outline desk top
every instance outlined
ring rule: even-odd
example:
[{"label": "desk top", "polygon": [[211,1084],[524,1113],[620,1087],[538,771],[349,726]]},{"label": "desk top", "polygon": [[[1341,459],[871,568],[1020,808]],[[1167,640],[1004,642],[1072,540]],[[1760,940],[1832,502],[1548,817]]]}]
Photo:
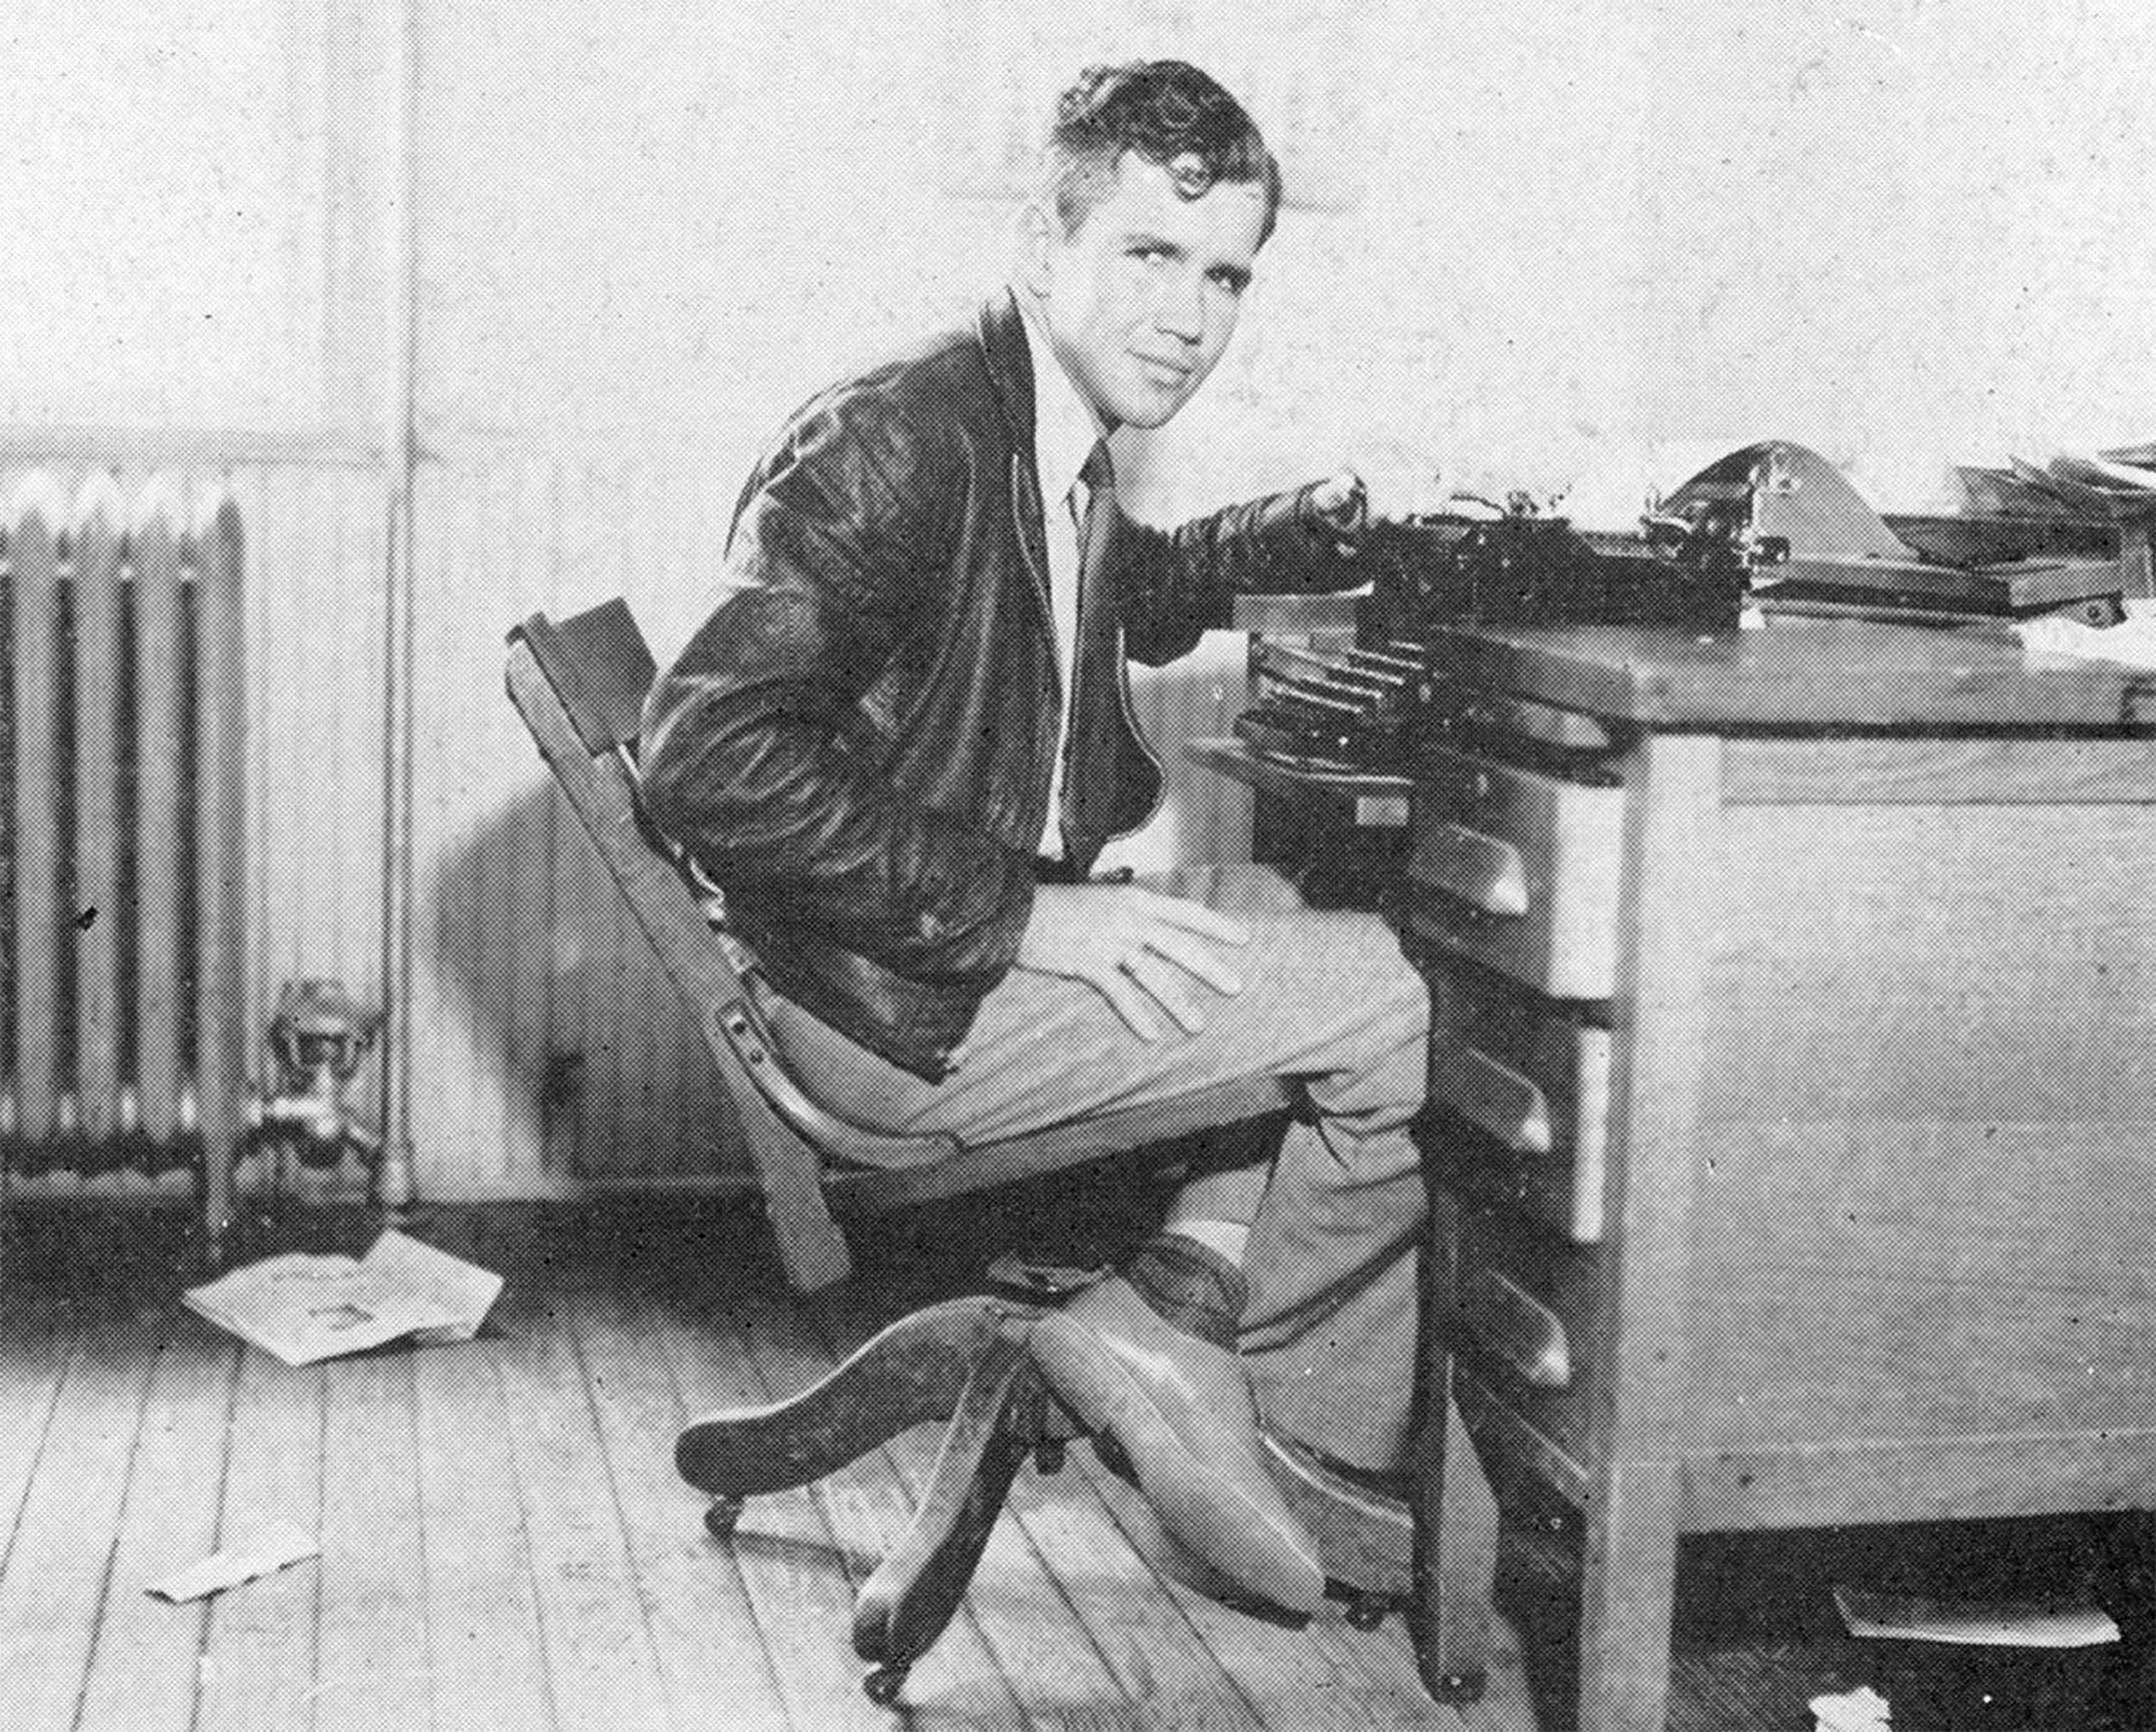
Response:
[{"label": "desk top", "polygon": [[2112,663],[2030,658],[2008,626],[1984,624],[1945,628],[1771,614],[1759,629],[1692,635],[1670,629],[1599,626],[1440,628],[1430,635],[1433,670],[1547,703],[1656,727],[1885,729],[2043,727],[2107,732],[2156,733],[2156,673]]},{"label": "desk top", "polygon": [[[1593,715],[1658,727],[1879,730],[2061,728],[2076,732],[2156,733],[2156,672],[2108,663],[2030,659],[2007,623],[1935,626],[1770,613],[1760,629],[1692,634],[1669,628],[1579,624],[1438,626],[1430,634],[1432,669],[1481,686]],[[1341,597],[1265,597],[1239,599],[1235,624],[1259,632],[1335,628],[1339,623]]]}]

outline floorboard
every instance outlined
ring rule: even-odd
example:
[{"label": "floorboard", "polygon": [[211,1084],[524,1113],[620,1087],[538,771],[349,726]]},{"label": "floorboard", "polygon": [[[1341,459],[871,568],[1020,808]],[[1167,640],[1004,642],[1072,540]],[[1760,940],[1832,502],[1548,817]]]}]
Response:
[{"label": "floorboard", "polygon": [[[891,1711],[870,1702],[850,1637],[855,1591],[906,1521],[933,1466],[934,1427],[900,1436],[816,1488],[752,1500],[727,1543],[706,1531],[703,1500],[673,1473],[672,1438],[695,1416],[790,1393],[911,1304],[965,1290],[1014,1221],[1042,1230],[1054,1210],[968,1221],[963,1209],[874,1236],[853,1287],[811,1304],[785,1295],[757,1222],[742,1214],[679,1204],[639,1208],[441,1210],[413,1221],[415,1234],[505,1274],[505,1297],[475,1342],[383,1350],[295,1370],[237,1343],[181,1307],[184,1241],[147,1215],[54,1210],[9,1250],[0,1359],[0,1725],[22,1732],[874,1732],[893,1727],[1119,1732],[1168,1726],[1234,1732],[1564,1732],[1573,1537],[1563,1525],[1507,1524],[1490,1694],[1456,1711],[1427,1699],[1399,1621],[1359,1632],[1330,1607],[1299,1632],[1250,1620],[1165,1580],[1145,1557],[1143,1506],[1081,1444],[1060,1474],[1021,1469],[965,1605]],[[1681,1556],[1671,1732],[1778,1732],[1809,1723],[1807,1698],[1863,1677],[1866,1656],[1819,1620],[1816,1604],[1845,1555],[1790,1541],[1690,1542]],[[186,1606],[149,1596],[146,1585],[276,1520],[320,1536],[321,1556]],[[363,1248],[372,1222],[302,1211],[272,1249]],[[1055,1222],[1090,1257],[1109,1228],[1076,1199]]]},{"label": "floorboard", "polygon": [[69,1360],[81,1349],[81,1329],[69,1315],[54,1315],[50,1306],[33,1303],[11,1313],[5,1339],[0,1345],[0,1569],[12,1557],[19,1533],[22,1513],[37,1466],[46,1448]]},{"label": "floorboard", "polygon": [[610,1476],[619,1503],[629,1560],[645,1606],[653,1646],[675,1725],[683,1732],[788,1732],[783,1700],[737,1566],[704,1530],[703,1500],[671,1472],[670,1441],[689,1418],[649,1308],[627,1300],[615,1285],[603,1280],[580,1292],[571,1318]]},{"label": "floorboard", "polygon": [[141,1427],[155,1355],[154,1338],[132,1319],[112,1329],[88,1328],[70,1355],[0,1580],[0,1679],[4,1679],[8,1715],[25,1724],[66,1725],[77,1713],[111,1581],[111,1565],[130,1469]]},{"label": "floorboard", "polygon": [[614,1490],[579,1363],[562,1314],[563,1295],[552,1292],[507,1304],[491,1347],[507,1419],[511,1460],[531,1552],[531,1570],[557,1724],[564,1729],[670,1727],[671,1719],[642,1594],[634,1574]]},{"label": "floorboard", "polygon": [[440,1732],[555,1732],[557,1727],[545,1657],[531,1550],[515,1468],[511,1416],[494,1366],[491,1323],[480,1341],[425,1349],[411,1354],[421,1519],[424,1534],[424,1588],[434,1726]]},{"label": "floorboard", "polygon": [[[258,1728],[310,1725],[316,1688],[321,1563],[309,1560],[211,1599],[199,1669],[198,1732],[255,1732]],[[239,1548],[274,1523],[290,1522],[314,1534],[321,1529],[325,1373],[321,1365],[294,1369],[250,1348],[243,1354],[214,1544],[218,1550]]]},{"label": "floorboard", "polygon": [[241,1354],[237,1344],[187,1315],[162,1318],[143,1419],[136,1442],[112,1556],[110,1583],[88,1667],[79,1718],[85,1727],[129,1725],[138,1732],[188,1732],[193,1719],[197,1657],[201,1652],[208,1607],[201,1601],[178,1606],[150,1595],[146,1586],[199,1560],[213,1549]]},{"label": "floorboard", "polygon": [[[367,1732],[386,1724],[420,1729],[432,1725],[432,1673],[426,1591],[428,1575],[415,1411],[414,1369],[420,1354],[399,1350],[358,1355],[326,1365],[317,1675],[313,1700],[312,1732]],[[447,1346],[430,1352],[462,1353]]]}]

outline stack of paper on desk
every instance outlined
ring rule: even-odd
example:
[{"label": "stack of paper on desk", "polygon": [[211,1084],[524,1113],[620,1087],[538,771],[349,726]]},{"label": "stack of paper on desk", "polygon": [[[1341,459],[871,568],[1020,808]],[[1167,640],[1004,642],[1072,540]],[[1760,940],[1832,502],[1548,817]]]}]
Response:
[{"label": "stack of paper on desk", "polygon": [[198,1313],[290,1365],[300,1365],[378,1346],[408,1335],[426,1343],[468,1339],[475,1335],[504,1284],[501,1277],[393,1230],[383,1233],[362,1258],[292,1252],[249,1265],[182,1295],[186,1303]]},{"label": "stack of paper on desk", "polygon": [[2156,502],[2156,469],[2148,466],[2146,448],[2135,448],[2087,456],[2067,454],[2053,458],[2046,474],[2052,486],[2069,490],[2069,496],[2131,508],[2145,501]]},{"label": "stack of paper on desk", "polygon": [[2156,445],[2107,450],[2092,455],[2062,454],[2042,466],[2015,460],[2010,478],[1994,471],[1964,471],[1994,476],[2009,492],[2005,504],[2013,516],[2046,511],[2080,517],[2090,522],[2128,526],[2119,532],[2128,537],[2124,559],[2138,562],[2143,586],[2127,581],[2123,622],[2097,628],[2063,615],[2044,615],[2022,622],[2019,629],[2033,666],[2050,659],[2100,660],[2138,668],[2156,668],[2156,603],[2145,598],[2149,522],[2156,517]]},{"label": "stack of paper on desk", "polygon": [[2156,446],[2139,445],[2102,450],[2093,454],[2061,453],[2042,465],[2013,456],[2004,467],[1955,464],[1969,509],[2015,517],[2079,517],[2107,523],[2146,503],[2156,506]]}]

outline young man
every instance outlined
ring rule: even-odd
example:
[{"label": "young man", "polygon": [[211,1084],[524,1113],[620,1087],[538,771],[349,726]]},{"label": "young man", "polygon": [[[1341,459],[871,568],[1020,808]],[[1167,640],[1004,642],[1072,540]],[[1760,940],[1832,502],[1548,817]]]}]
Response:
[{"label": "young man", "polygon": [[1158,804],[1163,778],[1129,712],[1127,657],[1155,665],[1188,652],[1241,592],[1352,586],[1363,490],[1349,477],[1236,508],[1164,534],[1116,511],[1107,435],[1166,424],[1200,386],[1224,352],[1280,201],[1278,168],[1243,109],[1201,71],[1164,61],[1090,71],[1060,104],[1040,193],[1025,211],[1014,278],[977,324],[822,393],[795,415],[741,496],[721,604],[654,691],[643,731],[649,812],[717,886],[777,989],[764,1005],[791,1066],[855,1119],[987,1140],[1258,1073],[1296,1078],[1312,1106],[1270,1160],[1194,1178],[1153,1241],[1036,1330],[1036,1356],[1062,1399],[1116,1440],[1168,1532],[1240,1593],[1307,1611],[1324,1591],[1317,1549],[1281,1499],[1259,1455],[1252,1378],[1272,1429],[1353,1467],[1394,1468],[1404,1436],[1417,1324],[1414,1248],[1424,1200],[1409,1126],[1424,1097],[1427,993],[1376,916],[1307,909],[1277,875],[1249,866],[1186,873],[1154,887],[1089,880],[1102,844],[1143,824]]}]

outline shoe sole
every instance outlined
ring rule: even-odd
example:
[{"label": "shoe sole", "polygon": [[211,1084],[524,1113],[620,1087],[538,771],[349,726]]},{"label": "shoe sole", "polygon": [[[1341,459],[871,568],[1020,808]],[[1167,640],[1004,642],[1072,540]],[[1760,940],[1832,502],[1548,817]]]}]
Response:
[{"label": "shoe sole", "polygon": [[[1326,1580],[1322,1565],[1277,1519],[1228,1478],[1209,1467],[1193,1444],[1184,1439],[1127,1367],[1090,1329],[1052,1313],[1035,1323],[1032,1344],[1037,1364],[1055,1393],[1091,1429],[1111,1434],[1136,1473],[1139,1487],[1170,1531],[1197,1557],[1247,1594],[1293,1612],[1314,1613],[1324,1602]],[[1222,1460],[1245,1453],[1224,1427],[1219,1440]],[[1265,1472],[1262,1462],[1252,1459],[1253,1470]]]}]

